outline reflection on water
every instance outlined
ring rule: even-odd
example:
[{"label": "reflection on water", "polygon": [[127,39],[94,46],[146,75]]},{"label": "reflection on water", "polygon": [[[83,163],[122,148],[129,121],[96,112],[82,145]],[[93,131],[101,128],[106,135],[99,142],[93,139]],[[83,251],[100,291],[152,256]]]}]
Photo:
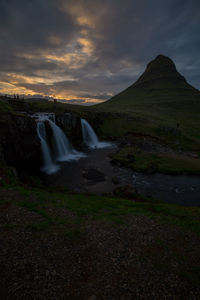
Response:
[{"label": "reflection on water", "polygon": [[158,174],[145,175],[147,174],[134,173],[132,179],[133,185],[137,188],[138,192],[145,196],[151,196],[162,200],[170,203],[174,203],[188,205],[200,205],[200,176],[187,176],[181,175],[177,176],[173,176],[162,174],[156,173]]}]

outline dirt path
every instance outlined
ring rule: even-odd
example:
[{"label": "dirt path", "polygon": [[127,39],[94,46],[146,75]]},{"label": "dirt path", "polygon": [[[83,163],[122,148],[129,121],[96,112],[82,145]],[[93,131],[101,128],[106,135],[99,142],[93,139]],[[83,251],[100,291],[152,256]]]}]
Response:
[{"label": "dirt path", "polygon": [[[33,299],[64,300],[68,299],[95,300],[112,299],[116,300],[147,299],[199,299],[200,291],[199,281],[200,271],[200,239],[196,234],[184,231],[178,227],[159,223],[159,219],[153,219],[149,217],[140,215],[125,218],[123,223],[116,225],[103,221],[93,221],[77,222],[77,216],[69,210],[61,208],[48,210],[48,215],[56,218],[61,215],[69,220],[69,223],[53,226],[46,230],[38,230],[31,224],[39,224],[43,219],[42,215],[28,209],[5,204],[1,206],[0,215],[0,294],[2,300],[10,299],[23,300]],[[21,196],[11,191],[7,196],[16,199]],[[30,195],[30,201],[34,201],[34,195]],[[4,191],[0,197],[7,197]]]}]

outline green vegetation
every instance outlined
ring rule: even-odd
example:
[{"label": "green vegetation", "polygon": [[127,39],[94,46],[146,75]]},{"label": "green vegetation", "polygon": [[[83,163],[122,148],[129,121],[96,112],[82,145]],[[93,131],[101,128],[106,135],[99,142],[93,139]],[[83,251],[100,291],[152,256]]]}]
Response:
[{"label": "green vegetation", "polygon": [[55,103],[51,101],[45,102],[32,102],[28,100],[26,100],[26,103],[28,103],[31,111],[39,112],[55,112],[59,113],[70,112],[76,112],[78,113],[87,110],[87,107],[85,107],[82,105],[76,105],[63,103],[59,102]]},{"label": "green vegetation", "polygon": [[[131,131],[134,132],[139,132],[145,134],[151,134],[155,136],[160,136],[164,140],[167,135],[167,131],[159,130],[163,128],[173,128],[174,130],[178,129],[182,135],[181,139],[190,141],[187,145],[195,148],[197,143],[200,150],[200,120],[199,116],[200,108],[200,97],[194,101],[190,101],[190,99],[176,99],[172,102],[171,100],[166,102],[162,99],[152,100],[148,98],[142,102],[139,96],[139,98],[132,103],[138,102],[138,109],[136,104],[132,105],[127,105],[127,110],[124,100],[116,104],[111,104],[106,105],[109,101],[100,106],[91,108],[106,113],[110,113],[110,117],[102,123],[99,130],[100,134],[107,136],[121,137]],[[117,117],[113,114],[117,112],[120,113]],[[187,105],[183,106],[183,101],[187,102]],[[120,114],[123,110],[123,114]]]},{"label": "green vegetation", "polygon": [[[16,186],[17,183],[18,185],[18,180],[15,175],[15,169],[13,167],[9,167],[4,163],[6,162],[0,161],[0,187],[7,187],[9,184],[10,188],[12,186]],[[1,152],[1,146],[0,148],[0,154]]]},{"label": "green vegetation", "polygon": [[187,157],[179,155],[167,153],[156,153],[146,152],[136,149],[132,147],[125,147],[116,153],[112,155],[113,160],[120,163],[125,166],[131,168],[136,171],[141,172],[158,172],[162,173],[175,175],[182,174],[196,175],[200,175],[200,159]]},{"label": "green vegetation", "polygon": [[[35,224],[31,224],[25,225],[32,229],[37,230],[49,229],[53,226],[57,226],[65,224],[69,224],[69,232],[71,232],[71,225],[78,232],[85,222],[96,220],[100,220],[117,224],[123,224],[128,216],[145,215],[154,218],[160,222],[169,222],[178,226],[180,226],[186,230],[190,230],[200,234],[200,208],[196,207],[186,207],[159,202],[137,202],[121,198],[107,197],[92,195],[73,194],[58,192],[35,188],[29,188],[20,186],[0,190],[0,206],[9,206],[7,205],[22,207],[29,211],[33,212],[43,219]],[[12,197],[9,196],[11,193]]]},{"label": "green vegetation", "polygon": [[6,113],[12,111],[12,108],[8,102],[1,99],[0,100],[0,113]]},{"label": "green vegetation", "polygon": [[[106,102],[93,106],[93,110],[110,113],[124,113],[124,123],[127,122],[124,128],[126,129],[129,123],[131,127],[130,118],[143,118],[143,125],[140,130],[141,133],[145,133],[150,130],[146,129],[150,125],[149,129],[162,127],[179,128],[183,136],[190,138],[195,142],[199,143],[200,139],[200,120],[199,116],[200,108],[200,92],[187,83],[183,77],[177,72],[174,63],[168,58],[163,56],[159,56],[147,66],[146,70],[138,80],[131,86]],[[116,123],[115,131],[119,132],[120,123]],[[106,125],[102,128],[105,129]]]},{"label": "green vegetation", "polygon": [[126,135],[131,132],[138,133],[151,134],[155,133],[155,128],[156,130],[155,124],[149,120],[145,119],[135,116],[131,116],[124,114],[114,114],[110,113],[103,119],[102,117],[102,121],[98,129],[98,135],[102,138],[112,138],[116,139],[124,137]]}]

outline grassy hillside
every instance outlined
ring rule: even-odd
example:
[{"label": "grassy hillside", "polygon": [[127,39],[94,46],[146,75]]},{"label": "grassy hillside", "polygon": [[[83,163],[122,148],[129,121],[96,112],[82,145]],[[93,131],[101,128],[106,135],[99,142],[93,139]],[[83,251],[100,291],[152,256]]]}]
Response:
[{"label": "grassy hillside", "polygon": [[26,99],[26,103],[28,103],[30,107],[30,110],[37,112],[56,112],[60,113],[65,112],[79,112],[87,110],[87,107],[86,107],[82,105],[77,105],[69,104],[58,102],[55,105],[54,102],[48,101],[50,102],[31,102],[27,100]]},{"label": "grassy hillside", "polygon": [[200,139],[200,120],[199,116],[200,110],[200,92],[187,83],[183,76],[178,73],[174,64],[169,58],[162,56],[158,56],[155,60],[149,63],[145,71],[139,79],[131,86],[106,102],[96,105],[92,108],[98,111],[115,112],[122,112],[128,115],[138,117],[142,117],[157,124],[174,127],[178,127],[191,137]]},{"label": "grassy hillside", "polygon": [[0,99],[0,113],[4,113],[12,111],[12,108],[7,101],[5,101],[2,99]]}]

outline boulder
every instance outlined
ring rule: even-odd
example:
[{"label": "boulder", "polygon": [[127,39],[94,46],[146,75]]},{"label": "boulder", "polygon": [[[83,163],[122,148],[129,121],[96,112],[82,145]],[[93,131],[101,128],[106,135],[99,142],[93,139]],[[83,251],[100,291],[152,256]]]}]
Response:
[{"label": "boulder", "polygon": [[137,190],[130,184],[129,184],[122,186],[118,187],[113,190],[113,194],[118,197],[121,197],[131,199],[136,199],[138,196]]}]

